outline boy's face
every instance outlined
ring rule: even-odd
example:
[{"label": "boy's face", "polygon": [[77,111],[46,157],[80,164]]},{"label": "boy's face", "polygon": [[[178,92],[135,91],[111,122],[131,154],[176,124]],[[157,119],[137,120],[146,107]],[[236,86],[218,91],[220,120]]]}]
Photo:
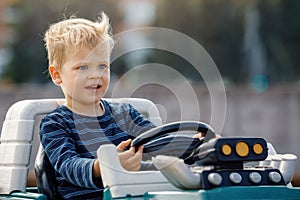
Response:
[{"label": "boy's face", "polygon": [[66,105],[71,108],[75,105],[78,106],[82,105],[86,106],[98,104],[99,100],[104,96],[108,88],[110,80],[110,71],[109,67],[110,61],[110,46],[108,42],[103,42],[93,49],[86,47],[80,48],[77,54],[71,54],[67,56],[65,62],[62,67],[60,71],[54,66],[50,66],[49,69],[50,74],[54,83],[61,86],[66,99]]}]

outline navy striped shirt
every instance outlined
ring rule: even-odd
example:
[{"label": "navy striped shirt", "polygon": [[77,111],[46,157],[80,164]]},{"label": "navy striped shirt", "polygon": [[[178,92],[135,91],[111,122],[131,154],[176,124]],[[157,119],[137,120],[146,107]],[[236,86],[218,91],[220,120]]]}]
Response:
[{"label": "navy striped shirt", "polygon": [[40,139],[47,155],[56,172],[56,178],[59,194],[66,199],[101,199],[103,188],[101,179],[95,181],[92,176],[92,167],[96,156],[96,152],[100,145],[111,143],[117,145],[121,142],[130,138],[133,138],[146,131],[156,126],[149,121],[144,119],[142,115],[131,105],[127,103],[110,103],[101,99],[104,109],[104,114],[97,117],[89,117],[74,113],[66,107],[62,106],[47,115],[42,119],[40,127]]}]

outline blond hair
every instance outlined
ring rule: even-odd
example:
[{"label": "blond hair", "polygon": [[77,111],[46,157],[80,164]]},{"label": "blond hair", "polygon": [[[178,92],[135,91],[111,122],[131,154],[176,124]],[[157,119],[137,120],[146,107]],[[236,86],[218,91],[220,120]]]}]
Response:
[{"label": "blond hair", "polygon": [[94,22],[86,19],[72,17],[72,18],[64,20],[54,24],[50,25],[44,36],[45,45],[48,55],[49,65],[53,65],[58,67],[60,70],[66,59],[67,54],[73,53],[77,53],[78,49],[82,47],[88,47],[93,48],[97,46],[100,42],[108,41],[112,50],[113,46],[113,41],[111,33],[111,27],[109,23],[109,19],[107,15],[102,12],[100,17],[98,21]]}]

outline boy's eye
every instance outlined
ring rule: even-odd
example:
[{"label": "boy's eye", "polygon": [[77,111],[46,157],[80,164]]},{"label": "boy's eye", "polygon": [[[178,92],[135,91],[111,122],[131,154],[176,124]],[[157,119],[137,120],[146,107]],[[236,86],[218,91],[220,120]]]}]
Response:
[{"label": "boy's eye", "polygon": [[108,67],[108,66],[104,64],[100,64],[98,67],[98,69],[103,70],[107,69]]},{"label": "boy's eye", "polygon": [[79,66],[78,69],[81,70],[87,70],[88,68],[88,66]]}]

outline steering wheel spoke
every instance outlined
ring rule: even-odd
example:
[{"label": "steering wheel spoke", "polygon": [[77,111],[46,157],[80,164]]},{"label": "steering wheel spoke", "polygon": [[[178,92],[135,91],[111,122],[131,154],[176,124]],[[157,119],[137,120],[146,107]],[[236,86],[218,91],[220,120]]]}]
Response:
[{"label": "steering wheel spoke", "polygon": [[[132,141],[131,146],[137,148],[140,146],[144,146],[144,157],[150,158],[154,155],[163,155],[172,156],[180,158],[184,160],[190,160],[195,150],[204,142],[207,142],[209,139],[217,137],[214,131],[209,125],[202,122],[192,121],[180,121],[163,125],[150,130],[140,135]],[[204,138],[195,138],[187,135],[173,134],[168,133],[179,132],[181,131],[191,131],[200,132],[204,134]]]}]

